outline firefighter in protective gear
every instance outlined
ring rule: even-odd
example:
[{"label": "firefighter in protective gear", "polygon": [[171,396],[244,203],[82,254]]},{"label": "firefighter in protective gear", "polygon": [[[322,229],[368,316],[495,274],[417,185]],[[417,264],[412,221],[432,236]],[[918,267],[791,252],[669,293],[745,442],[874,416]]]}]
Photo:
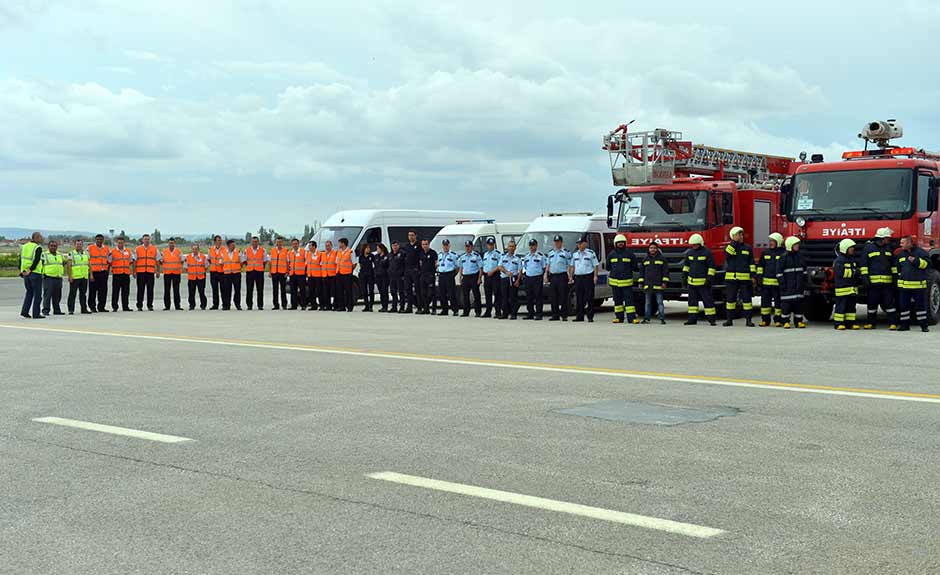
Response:
[{"label": "firefighter in protective gear", "polygon": [[910,331],[911,315],[915,315],[923,333],[929,331],[928,324],[927,301],[928,271],[930,267],[929,255],[922,249],[914,244],[911,236],[905,236],[901,241],[901,250],[897,256],[897,262],[899,275],[898,282],[898,290],[900,309],[900,326],[899,331]]},{"label": "firefighter in protective gear", "polygon": [[684,325],[696,325],[699,313],[699,302],[701,301],[704,307],[704,315],[710,325],[716,325],[715,317],[716,313],[711,287],[716,271],[715,261],[711,251],[704,246],[704,240],[702,236],[696,233],[689,238],[690,248],[684,253],[683,276],[683,283],[687,286],[688,294],[688,318]]},{"label": "firefighter in protective gear", "polygon": [[855,242],[850,239],[843,239],[838,245],[836,258],[833,265],[835,294],[835,306],[834,315],[835,329],[840,330],[852,329],[857,330],[861,328],[856,322],[856,301],[860,276],[859,266],[854,258]]},{"label": "firefighter in protective gear", "polygon": [[889,245],[892,230],[886,226],[878,229],[873,240],[866,244],[862,253],[859,269],[862,283],[867,286],[867,320],[864,326],[866,330],[874,329],[877,324],[877,310],[880,305],[887,315],[890,323],[889,329],[896,330],[898,321],[894,295],[897,272],[894,255]]},{"label": "firefighter in protective gear", "polygon": [[791,235],[784,242],[786,252],[779,262],[777,269],[777,279],[779,284],[780,298],[782,308],[783,328],[788,329],[794,327],[802,329],[806,327],[802,313],[803,299],[806,282],[806,272],[802,256],[800,252],[800,238]]},{"label": "firefighter in protective gear", "polygon": [[735,225],[730,232],[731,242],[725,247],[725,260],[724,264],[725,272],[727,320],[722,325],[732,326],[739,299],[740,300],[747,326],[752,328],[753,291],[752,274],[756,274],[756,265],[754,260],[752,247],[744,242],[744,229]]},{"label": "firefighter in protective gear", "polygon": [[609,282],[613,293],[615,317],[611,322],[617,324],[624,323],[626,314],[626,321],[635,324],[640,323],[637,318],[633,292],[634,280],[634,273],[637,269],[637,264],[634,253],[626,247],[626,237],[619,233],[614,240],[615,249],[608,254],[607,266],[609,273]]},{"label": "firefighter in protective gear", "polygon": [[780,284],[777,275],[785,253],[783,236],[776,232],[769,235],[770,247],[764,251],[758,261],[757,268],[757,277],[760,284],[761,308],[761,327],[767,327],[771,325],[771,318],[775,327],[783,327]]}]

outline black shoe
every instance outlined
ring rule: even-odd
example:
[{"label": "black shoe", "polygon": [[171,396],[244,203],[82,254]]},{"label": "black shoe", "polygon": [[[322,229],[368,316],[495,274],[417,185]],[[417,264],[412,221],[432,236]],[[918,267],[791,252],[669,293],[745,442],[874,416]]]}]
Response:
[{"label": "black shoe", "polygon": [[153,307],[148,307],[148,311],[152,311],[150,312],[154,311],[154,308]]},{"label": "black shoe", "polygon": [[723,322],[722,326],[728,327],[733,326],[733,320],[729,319],[724,322]]},{"label": "black shoe", "polygon": [[165,307],[164,306],[163,311],[169,311],[170,309],[169,307]]},{"label": "black shoe", "polygon": [[482,316],[480,316],[478,317],[488,318],[492,317],[492,315],[490,311],[486,311],[488,312],[484,312]]},{"label": "black shoe", "polygon": [[510,320],[517,320],[517,316],[518,315],[514,314],[510,316]]},{"label": "black shoe", "polygon": [[697,320],[693,319],[689,319],[682,324],[688,326],[697,325]]},{"label": "black shoe", "polygon": [[66,315],[65,313],[60,311],[57,311],[52,314],[58,316],[65,315]]},{"label": "black shoe", "polygon": [[661,325],[666,325],[666,320],[662,319],[660,321]]},{"label": "black shoe", "polygon": [[481,318],[482,316],[480,312],[475,312],[474,316],[477,318]]},{"label": "black shoe", "polygon": [[537,321],[540,321],[544,318],[541,316],[536,316],[534,319]]},{"label": "black shoe", "polygon": [[209,308],[211,310],[217,310],[220,308],[216,305],[214,305]]},{"label": "black shoe", "polygon": [[715,326],[717,325],[716,320],[712,319],[713,320],[708,320],[708,324],[711,326]]},{"label": "black shoe", "polygon": [[100,310],[96,310],[100,313],[108,313],[108,310],[106,309],[98,309]]},{"label": "black shoe", "polygon": [[274,306],[273,308],[274,310],[278,310],[280,309],[279,306]]},{"label": "black shoe", "polygon": [[70,311],[69,310],[68,315],[74,315],[74,311]]},{"label": "black shoe", "polygon": [[523,317],[523,320],[532,320],[534,319],[533,316],[529,315],[525,315],[527,316]]},{"label": "black shoe", "polygon": [[648,319],[643,319],[641,322],[641,324],[649,324],[650,322],[650,320]]},{"label": "black shoe", "polygon": [[587,320],[589,323],[593,323],[594,322],[594,318],[592,317],[588,317]]},{"label": "black shoe", "polygon": [[23,317],[29,319],[31,316],[27,313],[21,313],[21,317]]},{"label": "black shoe", "polygon": [[84,314],[89,314],[92,312],[85,310],[83,310],[79,313]]},{"label": "black shoe", "polygon": [[32,316],[32,319],[45,319],[45,317],[41,315],[37,315],[39,316]]},{"label": "black shoe", "polygon": [[910,327],[906,325],[901,325],[898,329],[897,331],[902,332],[910,331]]},{"label": "black shoe", "polygon": [[258,309],[258,311],[263,311],[264,308],[260,306],[256,309]]},{"label": "black shoe", "polygon": [[551,317],[550,317],[548,321],[560,321],[560,318],[558,317],[553,317],[555,316]]},{"label": "black shoe", "polygon": [[188,311],[194,311],[195,309],[195,307],[194,306],[190,306],[188,309]]},{"label": "black shoe", "polygon": [[235,309],[238,311],[242,311],[242,308],[240,306],[236,306]]},{"label": "black shoe", "polygon": [[448,312],[445,310],[440,312],[436,315],[440,316],[444,316],[448,315]]},{"label": "black shoe", "polygon": [[251,311],[253,309],[252,306],[247,306],[247,310]]},{"label": "black shoe", "polygon": [[927,326],[921,326],[921,331],[924,333],[928,333],[929,331],[929,327]]},{"label": "black shoe", "polygon": [[92,312],[90,313],[97,313],[97,311],[98,310],[94,309],[89,310]]},{"label": "black shoe", "polygon": [[[123,311],[126,312],[130,312],[135,311],[130,308],[124,308]],[[139,309],[138,311],[140,311]]]}]

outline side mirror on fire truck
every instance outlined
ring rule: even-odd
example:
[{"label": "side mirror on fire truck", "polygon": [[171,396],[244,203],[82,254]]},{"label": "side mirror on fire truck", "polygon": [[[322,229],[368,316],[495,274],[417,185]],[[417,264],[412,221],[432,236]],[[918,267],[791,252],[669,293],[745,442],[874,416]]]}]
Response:
[{"label": "side mirror on fire truck", "polygon": [[607,199],[607,227],[609,228],[613,227],[613,218],[614,196],[610,194]]},{"label": "side mirror on fire truck", "polygon": [[790,198],[792,197],[793,187],[792,180],[787,180],[780,186],[780,194],[779,209],[780,215],[785,216],[789,213]]}]

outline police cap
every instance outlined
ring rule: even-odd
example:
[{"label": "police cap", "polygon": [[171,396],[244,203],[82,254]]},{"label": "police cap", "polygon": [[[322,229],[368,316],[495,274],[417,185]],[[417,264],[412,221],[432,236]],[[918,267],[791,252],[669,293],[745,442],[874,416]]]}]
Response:
[{"label": "police cap", "polygon": [[537,240],[533,238],[534,239],[530,239],[528,246],[533,246],[538,245],[538,244]]},{"label": "police cap", "polygon": [[448,245],[450,244],[450,240],[446,238],[445,237],[442,241],[442,245]]},{"label": "police cap", "polygon": [[489,245],[495,245],[495,240],[493,237],[489,237],[486,241],[486,244]]},{"label": "police cap", "polygon": [[554,241],[559,242],[563,242],[563,238],[560,234],[556,234],[553,239]]},{"label": "police cap", "polygon": [[578,243],[588,243],[588,236],[586,235],[584,235],[579,238]]},{"label": "police cap", "polygon": [[471,247],[473,246],[473,242],[470,240],[466,240],[465,243],[465,247]]}]

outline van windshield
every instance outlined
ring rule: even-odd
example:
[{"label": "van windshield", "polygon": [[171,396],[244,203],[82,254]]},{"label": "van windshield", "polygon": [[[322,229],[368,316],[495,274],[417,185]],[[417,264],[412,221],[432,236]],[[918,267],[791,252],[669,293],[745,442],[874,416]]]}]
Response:
[{"label": "van windshield", "polygon": [[666,191],[639,192],[631,193],[627,201],[621,203],[618,224],[618,228],[633,231],[648,229],[659,231],[671,230],[678,231],[705,229],[707,222],[708,192],[703,190],[670,190]]},{"label": "van windshield", "polygon": [[451,235],[438,235],[434,237],[430,243],[430,248],[439,253],[442,251],[442,243],[445,238],[450,240],[450,248],[459,252],[462,252],[466,241],[473,241],[475,237],[471,234],[455,234]]},{"label": "van windshield", "polygon": [[538,243],[538,250],[545,253],[554,248],[554,237],[559,234],[563,239],[563,246],[571,251],[577,250],[577,242],[585,234],[581,232],[532,231],[528,231],[517,241],[517,251],[520,253],[528,253],[529,249],[529,241],[534,238]]},{"label": "van windshield", "polygon": [[326,241],[331,241],[334,248],[338,248],[338,239],[345,238],[348,240],[351,247],[355,247],[359,236],[363,227],[329,226],[320,228],[314,237],[319,249],[323,249]]}]

